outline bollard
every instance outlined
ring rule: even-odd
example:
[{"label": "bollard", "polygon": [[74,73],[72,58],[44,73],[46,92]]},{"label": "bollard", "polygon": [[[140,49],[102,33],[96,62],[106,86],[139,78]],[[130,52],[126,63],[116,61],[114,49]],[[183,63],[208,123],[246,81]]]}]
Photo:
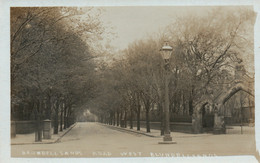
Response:
[{"label": "bollard", "polygon": [[43,139],[51,139],[51,120],[47,119],[43,121]]}]

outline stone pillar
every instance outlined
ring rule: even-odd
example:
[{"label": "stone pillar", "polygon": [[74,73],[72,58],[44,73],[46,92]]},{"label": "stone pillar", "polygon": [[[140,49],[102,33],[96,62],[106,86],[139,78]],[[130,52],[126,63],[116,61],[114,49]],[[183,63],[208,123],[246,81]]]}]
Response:
[{"label": "stone pillar", "polygon": [[11,121],[11,138],[17,137],[16,136],[16,125],[15,121]]},{"label": "stone pillar", "polygon": [[192,116],[192,132],[196,134],[201,133],[202,133],[202,115],[199,111],[195,111]]},{"label": "stone pillar", "polygon": [[213,133],[216,134],[225,134],[226,132],[224,117],[225,116],[221,116],[217,114],[219,113],[215,112],[214,119],[214,126]]},{"label": "stone pillar", "polygon": [[51,139],[51,120],[47,119],[43,121],[43,139]]},{"label": "stone pillar", "polygon": [[214,112],[214,123],[213,134],[225,134],[226,132],[225,122],[224,115],[224,106],[225,105],[216,103],[215,105]]}]

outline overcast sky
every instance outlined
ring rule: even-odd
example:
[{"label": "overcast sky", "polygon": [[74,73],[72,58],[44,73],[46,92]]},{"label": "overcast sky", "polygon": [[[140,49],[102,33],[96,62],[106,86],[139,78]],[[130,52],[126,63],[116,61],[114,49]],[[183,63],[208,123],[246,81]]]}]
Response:
[{"label": "overcast sky", "polygon": [[[119,6],[121,7],[105,7],[101,9],[104,9],[101,19],[105,26],[114,27],[113,31],[117,36],[109,43],[114,46],[116,50],[122,50],[126,48],[132,42],[136,40],[142,39],[148,36],[158,32],[163,29],[172,22],[173,22],[176,17],[190,15],[190,14],[203,15],[207,14],[209,10],[217,7],[208,7],[210,6],[202,7],[193,7],[195,6],[189,7],[186,6],[174,7],[128,7],[130,6],[125,7]],[[243,57],[245,63],[248,71],[252,72],[254,71],[253,60],[253,55],[249,54],[244,54]],[[232,8],[234,9],[234,7],[229,7]]]},{"label": "overcast sky", "polygon": [[190,12],[199,13],[197,12],[203,13],[210,8],[208,7],[202,7],[204,8],[198,7],[104,7],[104,11],[102,15],[101,19],[106,25],[111,26],[115,28],[114,32],[117,33],[117,37],[110,43],[118,49],[122,49],[127,48],[128,44],[138,39],[140,39],[156,33],[172,22],[176,16],[181,16],[189,13]]}]

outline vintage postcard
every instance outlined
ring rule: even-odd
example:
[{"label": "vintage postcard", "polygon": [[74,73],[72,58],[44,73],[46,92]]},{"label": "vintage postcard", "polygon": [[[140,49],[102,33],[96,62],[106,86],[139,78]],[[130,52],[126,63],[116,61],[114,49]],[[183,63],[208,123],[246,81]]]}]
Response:
[{"label": "vintage postcard", "polygon": [[185,4],[164,2],[160,3],[141,4],[128,2],[120,4],[96,3],[61,3],[47,2],[43,4],[35,2],[11,2],[3,1],[1,16],[3,51],[1,71],[1,84],[4,100],[2,121],[7,121],[1,125],[1,137],[3,137],[0,148],[2,153],[1,162],[34,162],[34,160],[55,162],[72,160],[93,162],[108,161],[133,161],[162,162],[181,161],[208,162],[222,158],[224,162],[235,159],[239,162],[259,162],[258,117],[258,84],[259,68],[257,64],[259,49],[259,20],[257,4],[253,2],[244,3],[202,4]]}]

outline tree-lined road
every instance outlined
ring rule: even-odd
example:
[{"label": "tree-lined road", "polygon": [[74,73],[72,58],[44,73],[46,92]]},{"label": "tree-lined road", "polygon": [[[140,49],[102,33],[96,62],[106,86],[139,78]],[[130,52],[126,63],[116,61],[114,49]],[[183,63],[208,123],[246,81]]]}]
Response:
[{"label": "tree-lined road", "polygon": [[219,155],[255,155],[255,141],[254,134],[242,135],[232,134],[234,135],[199,135],[187,137],[180,137],[182,136],[175,137],[172,135],[177,144],[166,145],[158,144],[159,141],[162,141],[162,138],[154,138],[141,135],[126,133],[108,128],[98,123],[85,123],[79,123],[68,133],[62,138],[60,143],[52,144],[12,145],[12,157],[137,157],[170,156],[181,156],[204,155],[210,156]]}]

